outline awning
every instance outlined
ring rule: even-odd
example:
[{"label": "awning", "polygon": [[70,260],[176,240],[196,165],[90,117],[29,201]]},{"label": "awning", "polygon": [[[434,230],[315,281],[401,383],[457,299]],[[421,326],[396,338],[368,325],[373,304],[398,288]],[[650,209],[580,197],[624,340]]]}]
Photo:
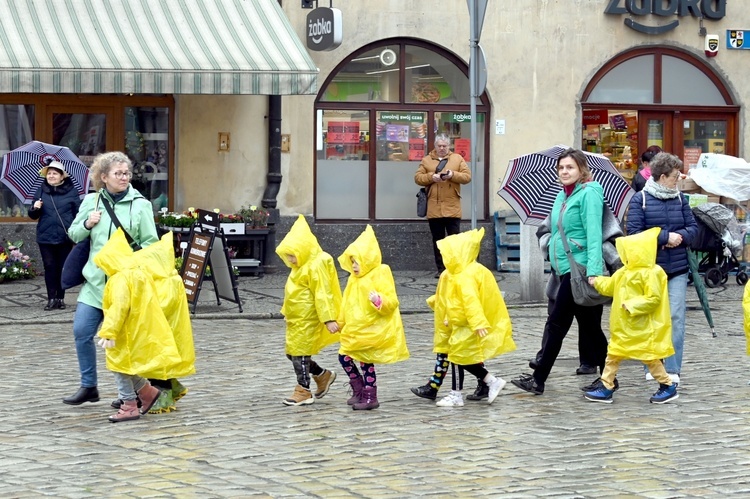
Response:
[{"label": "awning", "polygon": [[0,93],[69,93],[198,94],[261,94],[265,95],[310,94],[317,92],[317,69],[276,0],[0,0]]}]

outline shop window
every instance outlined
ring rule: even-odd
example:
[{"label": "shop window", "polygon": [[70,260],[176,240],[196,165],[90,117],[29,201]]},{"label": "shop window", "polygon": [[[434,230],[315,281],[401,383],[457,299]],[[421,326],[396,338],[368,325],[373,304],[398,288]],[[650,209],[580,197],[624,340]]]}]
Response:
[{"label": "shop window", "polygon": [[[0,104],[0,156],[4,156],[8,152],[29,142],[34,139],[35,117],[35,109],[34,105],[12,104]],[[29,206],[22,204],[12,191],[0,182],[0,219],[12,217],[26,217]]]},{"label": "shop window", "polygon": [[604,75],[590,94],[587,101],[591,103],[602,102],[622,102],[650,104],[654,102],[654,55],[645,55],[625,61],[612,69]]},{"label": "shop window", "polygon": [[[319,219],[339,219],[416,220],[414,175],[422,158],[432,150],[435,133],[446,132],[452,137],[454,150],[470,161],[470,105],[468,69],[460,60],[427,43],[413,40],[379,42],[356,52],[343,62],[322,87],[316,106],[317,145],[315,187],[315,216]],[[483,95],[478,105],[478,138],[476,174],[477,219],[486,219],[486,166],[484,160],[487,146],[485,120],[489,107],[487,98]],[[471,185],[462,188],[462,210],[465,219],[470,219],[472,210]]]},{"label": "shop window", "polygon": [[145,198],[150,200],[155,214],[164,208],[168,208],[169,182],[169,107],[125,107],[124,112],[125,137],[124,150],[133,162],[133,176],[131,183]]},{"label": "shop window", "polygon": [[724,106],[726,102],[714,82],[695,66],[675,57],[665,56],[662,59],[662,98],[661,103],[666,104]]}]

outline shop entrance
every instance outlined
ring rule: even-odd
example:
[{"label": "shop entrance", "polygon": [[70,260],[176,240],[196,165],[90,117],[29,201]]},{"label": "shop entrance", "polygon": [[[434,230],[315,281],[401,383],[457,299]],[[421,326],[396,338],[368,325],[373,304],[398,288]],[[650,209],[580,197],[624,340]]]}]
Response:
[{"label": "shop entrance", "polygon": [[[626,52],[609,62],[592,78],[584,92],[582,100],[583,116],[582,139],[585,150],[608,155],[624,177],[630,180],[637,170],[640,154],[650,146],[656,145],[682,159],[686,170],[695,166],[701,153],[710,152],[736,156],[738,152],[738,123],[739,108],[724,83],[703,61],[677,49],[658,47]],[[640,74],[644,77],[635,81],[625,76],[631,74]],[[633,104],[607,104],[616,102]]]}]

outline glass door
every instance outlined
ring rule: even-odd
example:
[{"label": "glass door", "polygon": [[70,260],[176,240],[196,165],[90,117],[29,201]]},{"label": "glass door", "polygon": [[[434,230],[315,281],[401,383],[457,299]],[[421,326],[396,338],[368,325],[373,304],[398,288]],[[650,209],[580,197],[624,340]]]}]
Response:
[{"label": "glass door", "polygon": [[682,155],[686,170],[697,166],[699,158],[702,153],[728,154],[732,155],[735,151],[729,152],[728,140],[730,124],[728,120],[686,116],[680,120],[682,132]]},{"label": "glass door", "polygon": [[[673,128],[673,117],[672,113],[666,112],[640,112],[639,115],[638,151],[645,151],[648,147],[656,145],[666,152],[674,153]],[[640,156],[636,159],[640,160]]]}]

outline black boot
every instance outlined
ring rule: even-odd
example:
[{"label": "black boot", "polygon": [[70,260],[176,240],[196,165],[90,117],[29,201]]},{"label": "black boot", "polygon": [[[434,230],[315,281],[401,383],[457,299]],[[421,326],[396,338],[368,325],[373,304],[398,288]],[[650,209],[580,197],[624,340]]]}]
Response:
[{"label": "black boot", "polygon": [[66,304],[65,304],[63,299],[57,299],[57,308],[61,310],[67,309],[66,308]]},{"label": "black boot", "polygon": [[73,396],[63,399],[63,403],[70,405],[80,405],[86,402],[99,402],[99,395],[97,387],[80,387],[78,391]]},{"label": "black boot", "polygon": [[427,385],[411,388],[412,393],[413,393],[419,397],[424,398],[431,400],[435,400],[437,396],[438,390],[434,388],[428,383]]},{"label": "black boot", "polygon": [[57,309],[57,300],[55,299],[49,299],[47,304],[44,308],[44,311],[50,311],[55,309],[56,307]]}]

